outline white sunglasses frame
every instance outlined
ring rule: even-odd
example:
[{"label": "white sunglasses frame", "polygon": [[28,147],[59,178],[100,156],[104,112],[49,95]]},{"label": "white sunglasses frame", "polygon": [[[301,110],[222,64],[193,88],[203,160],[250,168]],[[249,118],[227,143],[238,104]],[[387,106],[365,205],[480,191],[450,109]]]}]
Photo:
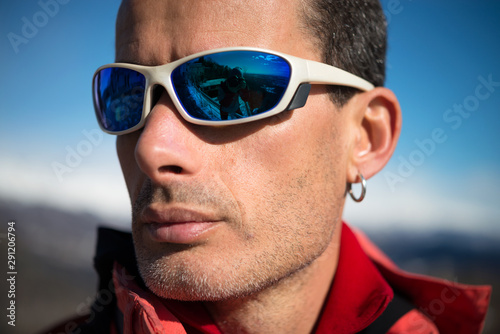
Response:
[{"label": "white sunglasses frame", "polygon": [[[356,88],[362,91],[368,91],[374,88],[373,84],[353,74],[333,66],[319,62],[305,59],[266,49],[249,47],[228,47],[209,50],[191,55],[163,65],[155,66],[148,66],[125,63],[113,63],[102,66],[97,69],[92,80],[92,90],[95,110],[97,119],[99,118],[94,89],[94,82],[97,74],[102,70],[108,68],[123,68],[135,70],[143,75],[146,79],[142,115],[139,123],[129,129],[121,131],[110,131],[104,128],[99,120],[99,125],[104,132],[116,135],[121,135],[133,132],[143,127],[152,108],[152,93],[154,86],[160,85],[165,88],[180,115],[189,123],[212,126],[222,126],[246,123],[273,116],[288,109],[296,109],[302,107],[306,101],[310,86],[305,87],[301,102],[293,103],[295,95],[299,93],[301,84],[321,84],[345,86]],[[178,99],[171,80],[171,75],[175,68],[190,60],[200,57],[228,51],[252,51],[265,53],[278,56],[285,60],[289,63],[291,70],[289,83],[279,103],[273,108],[265,112],[252,116],[238,119],[226,120],[203,120],[194,118],[187,113]]]}]

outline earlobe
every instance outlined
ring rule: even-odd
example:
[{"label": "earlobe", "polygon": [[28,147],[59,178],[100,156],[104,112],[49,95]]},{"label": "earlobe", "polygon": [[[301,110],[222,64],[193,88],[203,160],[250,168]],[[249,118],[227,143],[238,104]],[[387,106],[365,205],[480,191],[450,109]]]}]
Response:
[{"label": "earlobe", "polygon": [[392,91],[383,87],[378,87],[370,91],[360,94],[357,101],[359,110],[359,114],[356,125],[357,129],[352,148],[352,154],[349,168],[348,169],[347,181],[351,183],[359,182],[358,173],[362,173],[366,179],[370,178],[381,170],[386,164],[394,152],[400,134],[402,121],[400,105],[396,97]]}]

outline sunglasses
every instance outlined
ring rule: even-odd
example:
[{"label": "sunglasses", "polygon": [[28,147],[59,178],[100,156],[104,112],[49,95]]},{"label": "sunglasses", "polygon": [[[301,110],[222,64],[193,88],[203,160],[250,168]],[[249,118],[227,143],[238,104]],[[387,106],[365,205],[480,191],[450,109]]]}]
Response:
[{"label": "sunglasses", "polygon": [[165,88],[181,116],[190,123],[214,126],[229,125],[249,122],[272,116],[284,111],[304,107],[312,84],[324,84],[354,87],[363,91],[371,90],[374,86],[366,80],[333,66],[268,50],[244,47],[234,47],[201,52],[161,66],[146,66],[123,63],[117,63],[101,66],[93,76],[93,99],[97,120],[102,130],[108,133],[119,135],[132,132],[142,127],[155,102],[154,88],[159,85]]}]

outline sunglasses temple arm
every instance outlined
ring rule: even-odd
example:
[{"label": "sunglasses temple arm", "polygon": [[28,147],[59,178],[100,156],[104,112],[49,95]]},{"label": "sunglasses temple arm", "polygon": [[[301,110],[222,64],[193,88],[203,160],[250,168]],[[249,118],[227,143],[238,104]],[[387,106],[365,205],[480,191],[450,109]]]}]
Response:
[{"label": "sunglasses temple arm", "polygon": [[368,91],[374,88],[374,85],[367,81],[355,75],[343,70],[330,65],[308,60],[306,63],[308,74],[307,82],[314,84],[325,84],[347,86],[357,88],[363,91]]}]

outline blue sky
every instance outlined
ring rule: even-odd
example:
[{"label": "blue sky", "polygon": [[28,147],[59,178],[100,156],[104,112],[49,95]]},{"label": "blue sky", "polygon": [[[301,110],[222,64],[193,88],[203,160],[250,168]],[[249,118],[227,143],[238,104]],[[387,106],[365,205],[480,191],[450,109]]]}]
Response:
[{"label": "blue sky", "polygon": [[[500,85],[500,55],[500,1],[428,0],[382,1],[389,20],[389,42],[387,86],[395,91],[400,100],[404,115],[403,133],[393,159],[381,173],[369,181],[367,199],[361,204],[354,205],[348,200],[345,217],[355,224],[368,228],[384,226],[418,228],[434,227],[452,229],[498,231],[500,187]],[[69,1],[56,7],[40,5],[59,3],[51,0],[9,2],[1,0],[0,11],[4,17],[0,23],[0,85],[1,89],[0,156],[0,197],[59,206],[71,209],[95,212],[107,218],[116,217],[125,221],[129,213],[127,197],[114,151],[114,137],[98,133],[91,100],[91,79],[96,67],[113,61],[114,23],[119,1]]]}]

